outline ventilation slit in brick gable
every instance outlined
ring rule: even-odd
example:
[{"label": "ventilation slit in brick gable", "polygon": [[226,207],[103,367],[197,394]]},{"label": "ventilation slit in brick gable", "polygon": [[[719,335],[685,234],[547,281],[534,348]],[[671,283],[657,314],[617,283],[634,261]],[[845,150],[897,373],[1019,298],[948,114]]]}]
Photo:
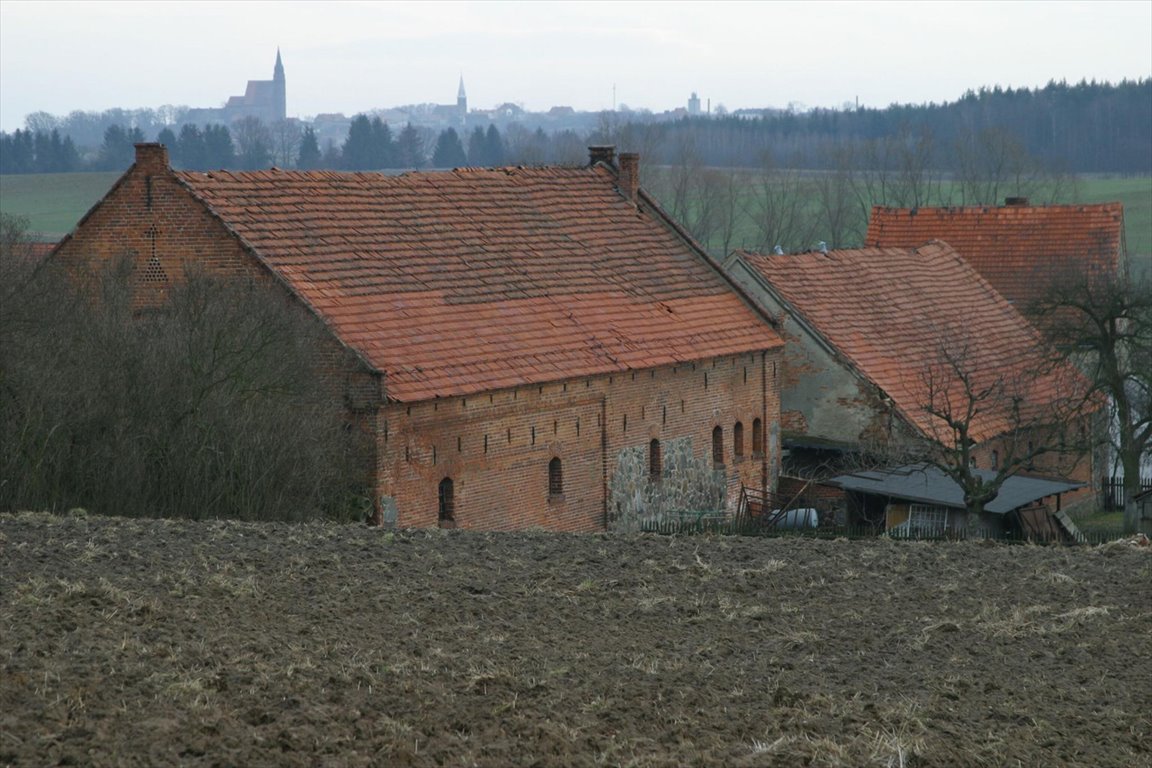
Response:
[{"label": "ventilation slit in brick gable", "polygon": [[438,522],[440,527],[445,528],[451,528],[455,527],[454,513],[455,509],[454,500],[454,485],[451,479],[446,477],[440,483],[438,489]]},{"label": "ventilation slit in brick gable", "polygon": [[552,497],[558,497],[563,495],[563,486],[562,463],[560,458],[555,457],[550,460],[548,467],[549,487],[549,495]]}]

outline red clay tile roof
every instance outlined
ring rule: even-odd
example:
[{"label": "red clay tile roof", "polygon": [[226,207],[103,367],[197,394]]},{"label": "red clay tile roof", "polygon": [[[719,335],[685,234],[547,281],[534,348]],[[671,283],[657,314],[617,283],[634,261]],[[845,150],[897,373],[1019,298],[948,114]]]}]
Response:
[{"label": "red clay tile roof", "polygon": [[472,393],[503,387],[656,366],[775,347],[783,344],[773,327],[737,294],[722,274],[643,205],[638,209],[615,190],[616,175],[603,165],[581,168],[470,169],[392,176],[364,173],[269,171],[241,173],[176,172],[176,176],[323,317],[340,338],[384,374],[388,397],[401,402]]},{"label": "red clay tile roof", "polygon": [[873,207],[865,242],[866,246],[912,248],[934,239],[948,242],[987,280],[1011,302],[1022,308],[1035,299],[1053,279],[1083,271],[1115,275],[1119,268],[1123,227],[1123,207],[1121,203],[1078,205],[922,208],[914,209]]},{"label": "red clay tile roof", "polygon": [[[780,255],[742,254],[789,307],[843,356],[854,369],[885,392],[904,416],[927,436],[941,436],[941,423],[925,413],[928,371],[940,369],[945,349],[959,357],[979,388],[1001,377],[1008,382],[1021,381],[1027,391],[1027,407],[1047,409],[1083,386],[1083,380],[1070,365],[1060,363],[1050,374],[1034,375],[1034,371],[1045,370],[1048,358],[1040,334],[949,245],[935,240],[916,249],[872,248]],[[971,437],[979,443],[1002,434],[1011,426],[1004,408],[990,408],[973,418]],[[956,381],[950,376],[952,406],[966,402]]]}]

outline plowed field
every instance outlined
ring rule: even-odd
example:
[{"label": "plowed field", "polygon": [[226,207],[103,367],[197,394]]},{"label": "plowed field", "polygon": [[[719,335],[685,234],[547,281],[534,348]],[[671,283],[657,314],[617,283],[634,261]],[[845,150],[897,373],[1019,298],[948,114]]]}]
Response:
[{"label": "plowed field", "polygon": [[683,766],[1152,766],[1152,555],[1127,543],[1071,549],[964,543],[588,535],[393,532],[349,526],[183,522],[21,514],[0,517],[0,765],[171,766]]}]

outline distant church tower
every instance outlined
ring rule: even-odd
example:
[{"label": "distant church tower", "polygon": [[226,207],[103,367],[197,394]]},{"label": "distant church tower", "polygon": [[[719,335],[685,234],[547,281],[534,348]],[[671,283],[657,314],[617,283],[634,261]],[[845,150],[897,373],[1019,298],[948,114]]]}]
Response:
[{"label": "distant church tower", "polygon": [[461,120],[465,119],[467,115],[467,98],[463,79],[461,74],[459,85],[457,99],[457,107],[459,111]]},{"label": "distant church tower", "polygon": [[280,51],[278,48],[276,59],[272,84],[273,85],[272,102],[271,107],[276,121],[281,121],[286,119],[286,85],[284,69],[281,58]]}]

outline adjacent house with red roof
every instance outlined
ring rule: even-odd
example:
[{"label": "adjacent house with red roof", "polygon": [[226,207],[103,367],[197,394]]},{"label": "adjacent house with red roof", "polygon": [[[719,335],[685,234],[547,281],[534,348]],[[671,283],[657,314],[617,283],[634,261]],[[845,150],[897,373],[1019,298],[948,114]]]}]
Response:
[{"label": "adjacent house with red roof", "polygon": [[[725,262],[731,276],[780,322],[786,342],[785,377],[781,386],[783,439],[787,452],[784,474],[821,477],[853,465],[845,456],[871,453],[897,461],[914,458],[918,445],[956,446],[960,438],[954,422],[960,422],[971,447],[971,465],[984,469],[999,469],[1008,457],[1033,452],[1054,434],[1044,427],[1073,412],[1084,392],[1085,381],[1071,365],[1050,356],[1039,333],[948,244],[934,240],[917,248],[888,247],[772,255],[737,252]],[[1035,457],[1031,470],[1090,482],[1093,468],[1078,452],[1056,452]]]},{"label": "adjacent house with red roof", "polygon": [[54,256],[79,269],[127,255],[135,266],[137,302],[157,305],[190,264],[213,275],[263,281],[324,323],[331,344],[316,353],[326,360],[334,394],[348,404],[349,421],[368,435],[370,447],[364,459],[382,522],[399,525],[505,529],[532,527],[580,531],[632,525],[643,518],[727,509],[745,486],[770,487],[778,465],[778,375],[783,343],[773,324],[639,186],[639,157],[598,147],[585,167],[469,169],[400,175],[272,170],[242,173],[173,172],[163,145],[138,145],[136,162],[60,245]]},{"label": "adjacent house with red roof", "polygon": [[1124,224],[1122,203],[1031,206],[1025,198],[1008,198],[1004,206],[899,208],[873,207],[864,245],[874,247],[915,248],[933,239],[947,242],[972,265],[981,276],[1022,312],[1054,281],[1074,276],[1119,275],[1124,256]]}]

